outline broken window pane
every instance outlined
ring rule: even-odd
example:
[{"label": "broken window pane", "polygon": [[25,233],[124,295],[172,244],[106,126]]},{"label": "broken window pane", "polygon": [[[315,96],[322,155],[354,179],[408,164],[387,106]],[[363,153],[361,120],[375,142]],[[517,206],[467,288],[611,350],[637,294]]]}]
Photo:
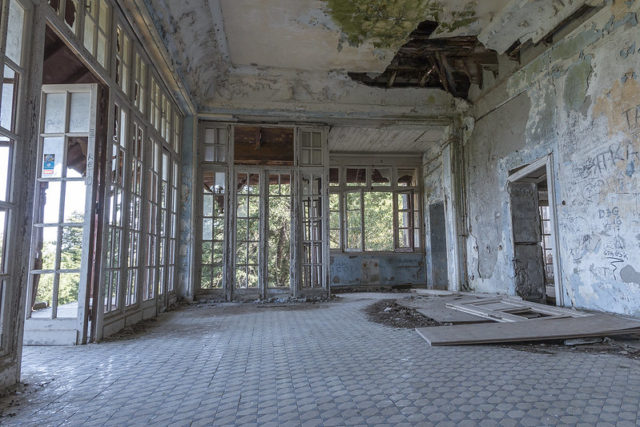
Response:
[{"label": "broken window pane", "polygon": [[398,169],[398,186],[404,186],[402,187],[412,186],[416,186],[417,182],[416,169]]},{"label": "broken window pane", "polygon": [[86,176],[88,141],[88,137],[69,137],[67,143],[67,155],[66,160],[67,162],[66,177],[71,178],[81,178]]},{"label": "broken window pane", "polygon": [[67,25],[72,31],[74,33],[76,33],[77,13],[78,9],[77,4],[77,0],[66,0],[65,13],[64,20]]},{"label": "broken window pane", "polygon": [[372,174],[371,178],[373,186],[391,186],[391,168],[376,168],[372,170]]}]

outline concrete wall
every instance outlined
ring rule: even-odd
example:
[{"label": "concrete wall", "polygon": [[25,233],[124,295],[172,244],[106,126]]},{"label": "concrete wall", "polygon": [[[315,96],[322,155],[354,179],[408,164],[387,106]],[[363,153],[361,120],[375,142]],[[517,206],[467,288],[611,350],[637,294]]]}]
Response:
[{"label": "concrete wall", "polygon": [[640,74],[640,34],[637,17],[639,3],[617,1],[604,8],[546,50],[535,51],[535,56],[523,52],[523,59],[529,62],[514,73],[501,75],[493,87],[474,93],[475,130],[464,146],[468,203],[467,274],[471,289],[484,292],[514,293],[513,248],[507,178],[510,171],[552,153],[555,176],[561,278],[564,288],[564,305],[623,313],[640,316],[640,138]]},{"label": "concrete wall", "polygon": [[367,285],[375,286],[382,285],[402,285],[406,284],[417,285],[426,285],[426,274],[424,254],[418,253],[390,253],[388,254],[330,254],[330,287],[335,288],[342,286]]}]

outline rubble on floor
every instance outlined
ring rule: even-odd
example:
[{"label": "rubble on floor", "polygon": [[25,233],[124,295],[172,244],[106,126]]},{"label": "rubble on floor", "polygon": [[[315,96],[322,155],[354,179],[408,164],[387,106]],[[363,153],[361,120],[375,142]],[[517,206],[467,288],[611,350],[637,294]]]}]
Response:
[{"label": "rubble on floor", "polygon": [[405,300],[386,299],[375,302],[364,309],[370,321],[392,327],[397,328],[405,328],[409,329],[414,328],[452,325],[448,323],[439,322],[420,313],[416,310],[399,303]]}]

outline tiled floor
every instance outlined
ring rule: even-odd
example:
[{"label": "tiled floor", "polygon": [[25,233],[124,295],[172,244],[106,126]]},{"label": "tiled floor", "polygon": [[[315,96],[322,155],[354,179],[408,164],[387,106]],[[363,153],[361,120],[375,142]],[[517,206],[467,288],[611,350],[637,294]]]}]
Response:
[{"label": "tiled floor", "polygon": [[13,407],[4,410],[3,424],[136,425],[218,425],[245,424],[292,425],[408,424],[415,425],[534,425],[569,424],[638,425],[640,398],[640,362],[616,356],[573,353],[539,354],[492,346],[431,348],[412,330],[400,330],[368,322],[360,309],[381,296],[355,294],[344,297],[340,302],[293,309],[262,308],[251,304],[240,307],[193,307],[163,315],[153,328],[134,339],[77,347],[29,347],[24,350],[23,381],[32,384],[48,383],[39,391],[17,396]]}]

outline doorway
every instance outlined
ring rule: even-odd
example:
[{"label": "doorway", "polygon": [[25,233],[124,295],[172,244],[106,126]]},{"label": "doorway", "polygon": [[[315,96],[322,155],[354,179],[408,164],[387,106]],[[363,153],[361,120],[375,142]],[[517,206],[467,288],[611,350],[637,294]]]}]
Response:
[{"label": "doorway", "polygon": [[41,102],[35,197],[33,209],[34,221],[31,237],[29,276],[25,321],[24,344],[82,344],[95,338],[96,311],[93,307],[99,278],[100,258],[95,256],[101,252],[100,238],[102,214],[95,209],[96,205],[102,205],[101,177],[104,158],[104,141],[106,134],[106,115],[97,113],[105,109],[107,92],[99,80],[53,30],[46,27]]},{"label": "doorway", "polygon": [[516,294],[529,301],[546,303],[552,305],[563,305],[561,287],[558,278],[558,266],[556,222],[554,204],[554,184],[553,186],[551,155],[515,171],[509,176],[509,187],[514,253],[515,290]]},{"label": "doorway", "polygon": [[25,344],[74,344],[87,343],[89,311],[92,302],[90,285],[92,274],[94,216],[85,213],[95,211],[96,195],[94,161],[96,157],[96,127],[98,87],[95,83],[74,85],[44,85],[42,91],[41,132],[38,151],[39,164],[36,180],[36,198],[34,204],[34,223],[32,235],[30,276],[24,340]]},{"label": "doorway", "polygon": [[255,167],[251,168],[237,168],[235,186],[236,190],[235,219],[236,236],[235,245],[235,273],[234,277],[235,291],[238,295],[249,295],[257,297],[268,297],[283,293],[289,294],[291,290],[291,267],[292,241],[291,234],[292,212],[292,171],[285,169],[277,170]]}]

